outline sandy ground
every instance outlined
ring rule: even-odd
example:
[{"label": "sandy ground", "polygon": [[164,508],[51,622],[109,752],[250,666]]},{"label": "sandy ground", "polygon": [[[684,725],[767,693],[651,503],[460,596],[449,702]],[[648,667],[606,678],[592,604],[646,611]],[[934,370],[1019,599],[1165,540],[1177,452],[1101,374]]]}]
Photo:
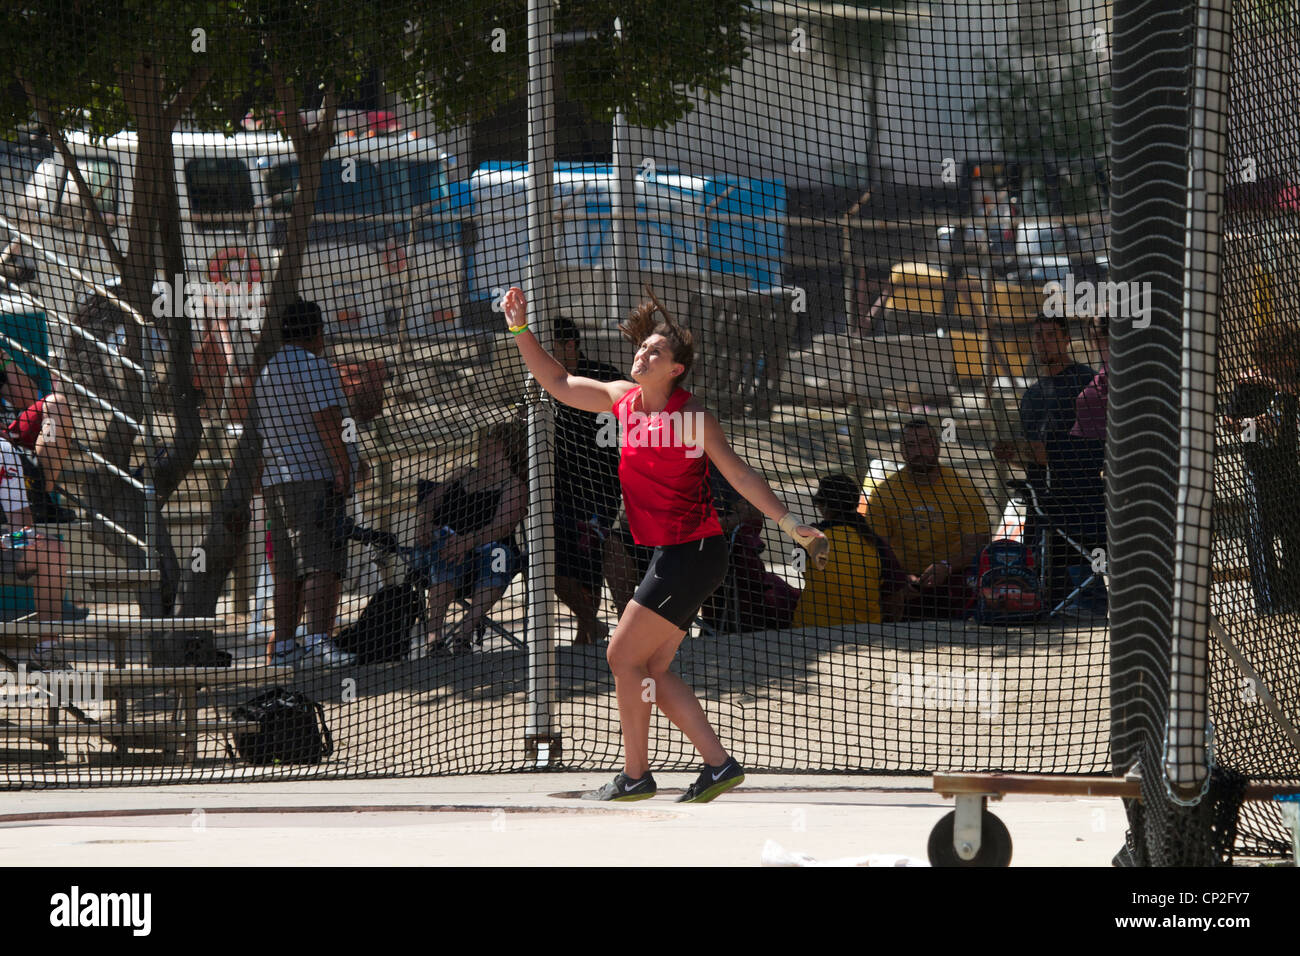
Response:
[{"label": "sandy ground", "polygon": [[[678,660],[678,672],[696,690],[723,741],[746,766],[757,770],[921,771],[935,769],[1106,772],[1109,709],[1105,631],[1025,631],[929,624],[881,626],[861,634],[831,629],[686,639]],[[66,760],[50,763],[21,760],[3,764],[8,783],[132,782],[314,775],[467,773],[536,767],[524,748],[530,725],[527,655],[499,637],[489,637],[473,655],[302,673],[293,685],[323,703],[337,751],[324,765],[258,769],[230,763],[220,734],[201,738],[200,759],[194,767],[160,763],[152,751],[140,751],[121,764],[100,740],[69,741]],[[612,684],[602,648],[568,646],[567,636],[554,656],[551,731],[560,737],[560,754],[551,753],[552,766],[590,769],[619,767],[621,748]],[[657,713],[652,725],[651,757],[654,768],[687,770],[696,765],[693,747]],[[202,717],[219,717],[263,687],[251,662],[239,662],[249,673],[248,686],[214,689],[201,695]],[[172,706],[162,695],[137,698],[131,704],[137,716]]]}]

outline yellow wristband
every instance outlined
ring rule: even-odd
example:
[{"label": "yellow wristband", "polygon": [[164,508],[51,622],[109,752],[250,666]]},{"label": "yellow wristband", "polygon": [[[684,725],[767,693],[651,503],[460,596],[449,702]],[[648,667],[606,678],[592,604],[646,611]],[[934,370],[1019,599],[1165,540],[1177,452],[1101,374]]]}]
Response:
[{"label": "yellow wristband", "polygon": [[528,324],[526,323],[518,327],[510,326],[507,327],[508,331],[517,336],[517,335],[529,328]]}]

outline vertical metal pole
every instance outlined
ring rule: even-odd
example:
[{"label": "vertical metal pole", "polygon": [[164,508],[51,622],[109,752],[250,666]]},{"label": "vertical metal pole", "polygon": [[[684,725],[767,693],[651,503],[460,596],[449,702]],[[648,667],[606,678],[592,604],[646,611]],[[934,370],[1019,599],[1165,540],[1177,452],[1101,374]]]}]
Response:
[{"label": "vertical metal pole", "polygon": [[[529,544],[526,751],[541,766],[553,762],[558,755],[554,740],[555,637],[552,598],[554,575],[553,483],[554,427],[553,405],[535,393],[529,401],[529,432],[528,441],[530,498],[526,527]],[[529,257],[526,281],[530,320],[544,346],[550,346],[550,314],[555,302],[553,227],[555,139],[554,133],[553,0],[529,0],[527,33],[529,68],[527,103],[529,177],[527,222]]]},{"label": "vertical metal pole", "polygon": [[[613,121],[612,170],[610,189],[613,258],[609,302],[612,318],[621,322],[632,309],[634,292],[633,271],[639,263],[635,218],[637,202],[634,164],[630,146],[630,133],[626,117],[622,110],[618,110]],[[615,35],[621,42],[622,36],[621,23],[615,19]]]},{"label": "vertical metal pole", "polygon": [[[1142,0],[1116,0],[1113,5],[1112,86],[1114,93],[1112,145],[1111,283],[1150,283],[1150,313],[1141,324],[1113,315],[1110,324],[1111,351],[1105,473],[1107,500],[1107,561],[1110,571],[1112,763],[1119,774],[1141,762],[1145,779],[1157,781],[1167,715],[1175,565],[1173,525],[1180,453],[1181,352],[1188,158],[1189,88],[1195,5],[1184,0],[1157,7]],[[1156,846],[1166,835],[1147,832],[1146,846]]]},{"label": "vertical metal pole", "polygon": [[[869,188],[860,197],[845,213],[841,225],[841,254],[843,294],[847,329],[852,333],[856,300],[857,282],[853,251],[853,222],[861,208],[872,196]],[[850,407],[849,429],[850,449],[855,480],[860,488],[863,484],[869,471],[869,461],[866,452],[866,421],[869,399],[859,393]]]},{"label": "vertical metal pole", "polygon": [[[147,571],[153,571],[157,568],[158,546],[158,522],[156,494],[155,467],[157,446],[154,425],[153,391],[151,385],[151,378],[154,370],[151,327],[145,325],[140,328],[143,375],[142,384],[143,413],[145,465],[143,473],[144,495],[144,539],[147,545],[144,564]],[[170,616],[170,609],[163,609],[162,616]]]},{"label": "vertical metal pole", "polygon": [[1197,5],[1185,234],[1179,473],[1175,534],[1169,706],[1166,729],[1165,774],[1174,800],[1197,799],[1210,778],[1206,745],[1212,550],[1211,524],[1214,480],[1217,323],[1220,307],[1221,221],[1227,155],[1230,12],[1229,0],[1210,0]]}]

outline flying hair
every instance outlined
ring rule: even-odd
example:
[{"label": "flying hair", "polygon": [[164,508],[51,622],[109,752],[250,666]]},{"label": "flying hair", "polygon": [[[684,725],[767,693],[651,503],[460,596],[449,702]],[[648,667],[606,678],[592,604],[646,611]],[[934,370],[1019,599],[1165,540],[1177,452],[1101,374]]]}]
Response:
[{"label": "flying hair", "polygon": [[672,316],[647,283],[643,288],[649,298],[632,311],[625,322],[619,325],[620,332],[638,349],[651,335],[660,334],[669,342],[673,356],[673,361],[684,366],[684,372],[673,381],[674,388],[689,374],[695,356],[693,338],[690,332],[678,324]]}]

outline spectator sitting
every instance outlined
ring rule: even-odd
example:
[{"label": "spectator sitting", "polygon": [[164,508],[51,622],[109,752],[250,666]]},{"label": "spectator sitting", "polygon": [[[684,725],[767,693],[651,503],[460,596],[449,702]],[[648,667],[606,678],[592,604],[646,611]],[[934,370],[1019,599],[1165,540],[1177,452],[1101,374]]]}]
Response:
[{"label": "spectator sitting", "polygon": [[34,519],[43,522],[72,520],[69,510],[57,507],[51,495],[69,456],[71,435],[69,407],[62,394],[55,390],[42,397],[37,384],[23,369],[18,359],[11,353],[0,349],[0,398],[14,413],[12,421],[4,430],[9,442],[31,454],[25,472]]},{"label": "spectator sitting", "polygon": [[831,544],[828,565],[820,571],[809,562],[805,571],[805,585],[792,619],[795,627],[832,626],[856,623],[879,623],[883,620],[896,620],[901,614],[908,580],[889,545],[873,532],[867,521],[857,510],[859,490],[856,482],[848,475],[834,474],[822,478],[813,499],[823,516],[823,521],[813,525],[825,533]]},{"label": "spectator sitting", "polygon": [[[611,532],[621,503],[621,486],[618,475],[619,449],[615,442],[603,447],[599,441],[600,416],[559,403],[556,408],[555,436],[557,469],[555,494],[556,594],[574,613],[578,625],[574,645],[593,645],[608,637],[609,626],[598,619],[598,599],[601,592],[604,560],[602,543]],[[569,374],[601,381],[615,381],[625,377],[615,366],[589,360],[582,354],[579,329],[571,319],[561,316],[556,319],[553,354]]]},{"label": "spectator sitting", "polygon": [[[22,477],[22,463],[19,454],[10,443],[0,437],[0,505],[8,529],[0,538],[0,574],[32,588],[37,620],[52,622],[79,618],[85,615],[66,615],[64,602],[67,574],[66,559],[63,547],[57,539],[32,531],[31,514]],[[40,640],[31,661],[34,665],[46,669],[60,669],[68,665],[56,655],[58,635],[45,635]]]},{"label": "spectator sitting", "polygon": [[[338,372],[325,357],[324,321],[318,304],[298,298],[281,315],[283,345],[262,370],[255,385],[252,411],[263,446],[262,484],[272,536],[275,619],[274,643],[268,650],[269,663],[284,665],[302,663],[329,666],[349,665],[355,658],[334,649],[330,637],[337,612],[342,578],[347,569],[347,539],[334,532],[360,465],[353,443],[344,442],[343,419],[349,415]],[[296,631],[305,607],[308,630],[302,649],[297,646]]]},{"label": "spectator sitting", "polygon": [[799,592],[778,575],[768,570],[762,558],[764,547],[762,533],[764,517],[747,499],[737,493],[719,472],[710,468],[709,484],[720,525],[730,542],[728,579],[701,607],[700,616],[709,627],[721,632],[744,632],[790,627]]},{"label": "spectator sitting", "polygon": [[917,418],[903,425],[901,444],[904,467],[877,484],[868,502],[867,517],[869,526],[889,543],[909,582],[904,595],[903,619],[944,619],[962,615],[972,598],[966,583],[967,570],[990,539],[990,521],[982,496],[969,480],[938,461],[938,441],[928,420]]},{"label": "spectator sitting", "polygon": [[[443,645],[452,652],[466,651],[479,624],[522,568],[522,556],[513,532],[527,512],[526,443],[520,427],[512,421],[487,428],[479,440],[475,467],[457,470],[443,483],[420,482],[416,545],[425,550],[417,569],[427,578],[429,590],[428,650]],[[470,588],[470,607],[464,619],[444,636],[443,624],[448,608],[459,592]]]},{"label": "spectator sitting", "polygon": [[1226,423],[1243,438],[1247,516],[1246,544],[1251,583],[1257,613],[1266,614],[1300,610],[1300,496],[1296,495],[1300,484],[1300,325],[1276,321],[1261,329],[1252,350],[1256,368],[1244,375],[1235,388]]},{"label": "spectator sitting", "polygon": [[603,561],[606,579],[617,614],[621,617],[624,609],[633,596],[637,586],[647,571],[654,552],[654,548],[636,544],[632,537],[625,515],[616,524],[612,532],[606,536],[603,547]]},{"label": "spectator sitting", "polygon": [[[1071,436],[1076,420],[1076,399],[1096,377],[1095,369],[1073,361],[1070,355],[1071,338],[1067,318],[1040,314],[1033,323],[1032,349],[1042,376],[1026,391],[1020,404],[1022,439],[996,442],[993,449],[996,458],[1021,465],[1051,525],[1060,528],[1085,547],[1104,542],[1104,489],[1100,473],[1104,447],[1100,439]],[[1058,535],[1049,535],[1050,553],[1045,556],[1049,567],[1048,597],[1055,605],[1070,591],[1070,566],[1084,561]],[[1026,541],[1035,542],[1045,530],[1042,519],[1031,513],[1026,523]]]}]

